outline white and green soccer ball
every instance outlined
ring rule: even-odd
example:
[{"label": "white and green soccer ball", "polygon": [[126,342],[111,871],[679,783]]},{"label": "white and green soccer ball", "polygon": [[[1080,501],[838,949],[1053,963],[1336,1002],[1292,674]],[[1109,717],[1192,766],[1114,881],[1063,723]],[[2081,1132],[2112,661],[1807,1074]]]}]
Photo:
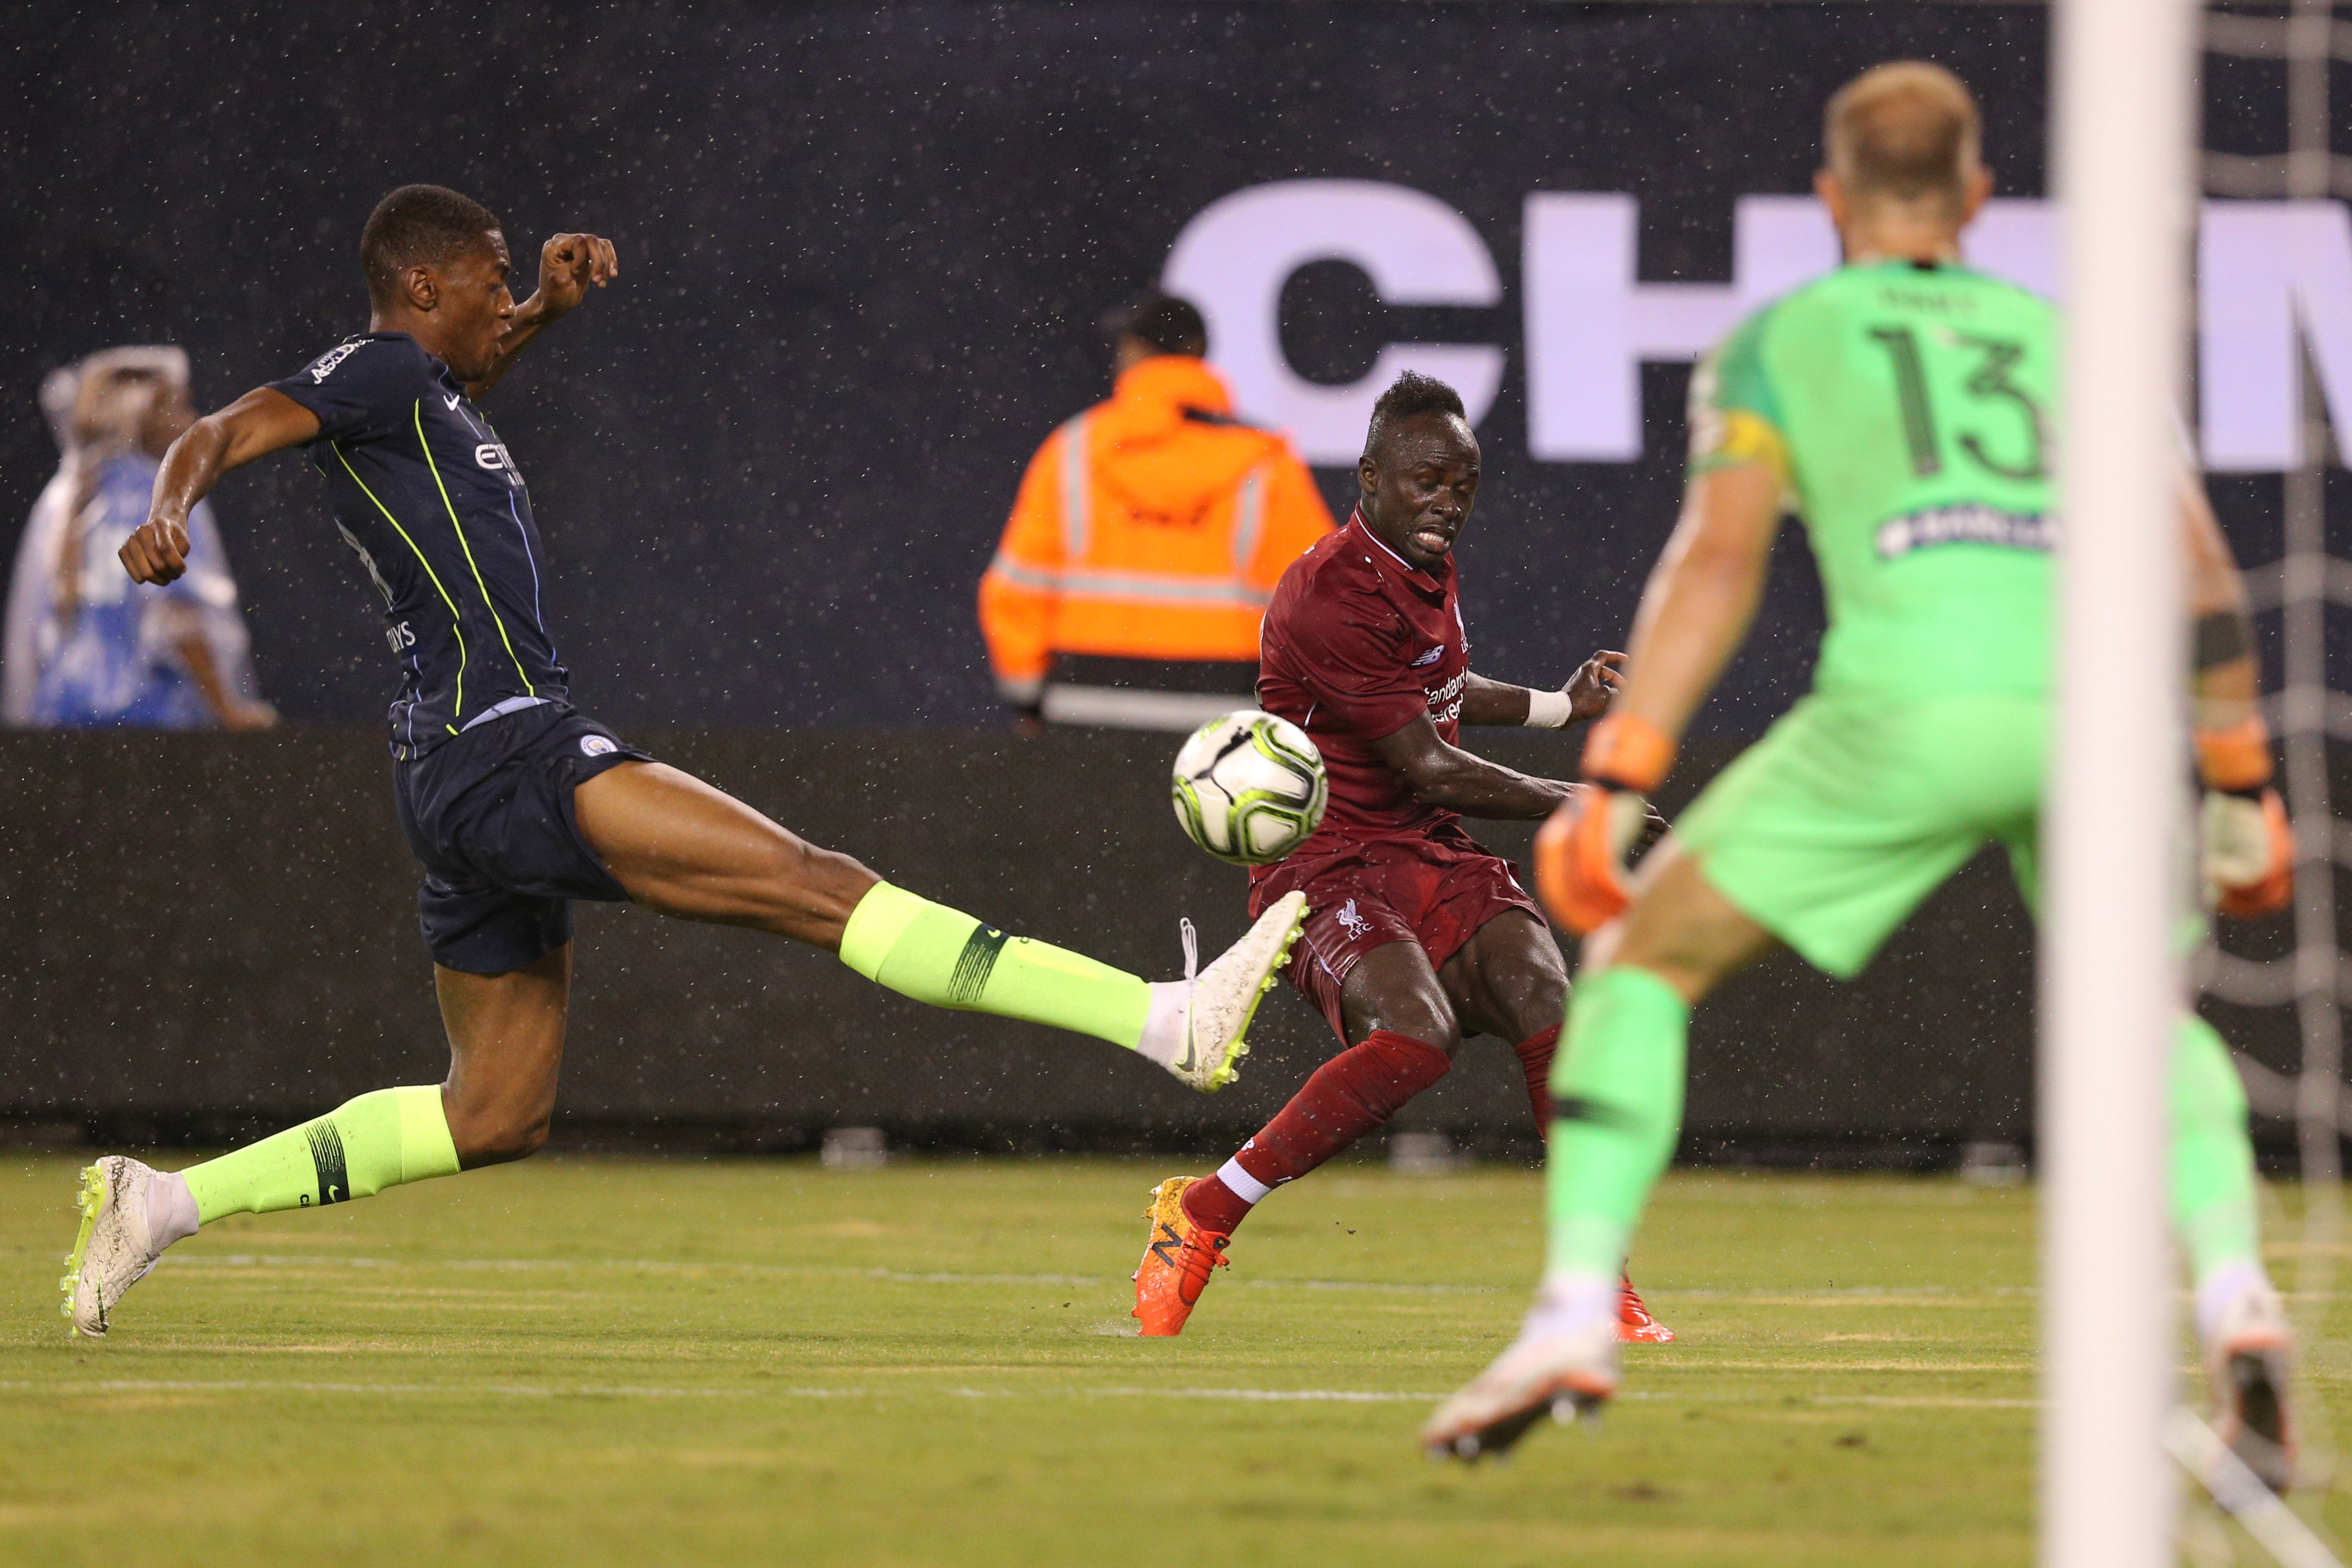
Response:
[{"label": "white and green soccer ball", "polygon": [[1177,819],[1193,841],[1214,857],[1235,864],[1262,865],[1283,860],[1313,834],[1324,816],[1329,793],[1325,768],[1316,746],[1297,725],[1257,709],[1242,709],[1221,716],[1197,729],[1181,748],[1174,764],[1171,790]]}]

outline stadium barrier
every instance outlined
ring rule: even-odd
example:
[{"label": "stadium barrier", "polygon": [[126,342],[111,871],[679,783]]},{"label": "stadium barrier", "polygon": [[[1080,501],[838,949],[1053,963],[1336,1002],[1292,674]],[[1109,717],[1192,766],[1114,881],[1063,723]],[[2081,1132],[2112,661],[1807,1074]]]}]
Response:
[{"label": "stadium barrier", "polygon": [[[0,735],[0,939],[12,958],[0,976],[0,1136],[208,1142],[279,1124],[377,1085],[436,1080],[446,1061],[412,904],[415,876],[389,800],[389,763],[369,730],[297,728],[263,736]],[[870,986],[824,956],[752,933],[663,921],[634,909],[581,905],[576,998],[557,1140],[673,1147],[802,1148],[835,1124],[879,1125],[897,1142],[980,1148],[1215,1148],[1255,1128],[1331,1047],[1321,1019],[1285,987],[1269,998],[1242,1082],[1213,1099],[1188,1093],[1150,1065],[1090,1041],[968,1014],[931,1011]],[[1167,737],[1066,730],[1030,743],[996,732],[674,730],[631,737],[887,876],[1017,931],[1068,944],[1158,977],[1178,970],[1177,917],[1191,915],[1211,951],[1244,927],[1243,877],[1185,842],[1166,804]],[[1853,988],[1835,986],[1783,956],[1739,980],[1697,1016],[1685,1157],[1937,1166],[1969,1144],[2030,1142],[2031,933],[2000,862],[1987,856],[1949,884]],[[1396,1125],[1494,1148],[1532,1149],[1532,1129],[1515,1061],[1503,1043],[1479,1039]],[[2276,1069],[2291,1069],[2295,1044],[2283,1018],[2222,1009],[2223,1028]],[[1479,737],[1482,750],[1539,772],[1571,766],[1572,747],[1553,737],[1504,731]],[[1666,804],[1676,805],[1731,752],[1721,745],[1696,750]],[[1525,859],[1530,827],[1485,823],[1477,831],[1501,852]]]}]

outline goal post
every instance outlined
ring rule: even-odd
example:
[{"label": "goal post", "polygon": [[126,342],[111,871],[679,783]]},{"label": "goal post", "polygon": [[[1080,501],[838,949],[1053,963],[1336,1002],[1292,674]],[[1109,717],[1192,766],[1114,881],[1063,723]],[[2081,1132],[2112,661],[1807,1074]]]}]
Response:
[{"label": "goal post", "polygon": [[2185,648],[2176,437],[2187,339],[2199,8],[2191,0],[2056,0],[2052,172],[2062,212],[2065,289],[2058,699],[2042,844],[2047,898],[2041,981],[2040,1100],[2042,1392],[2040,1472],[2042,1563],[2047,1568],[2168,1568],[2175,1562],[2176,1481],[2159,1436],[2174,1396],[2173,1263],[2166,1227],[2166,1077],[2183,978],[2173,944],[2179,909]]}]

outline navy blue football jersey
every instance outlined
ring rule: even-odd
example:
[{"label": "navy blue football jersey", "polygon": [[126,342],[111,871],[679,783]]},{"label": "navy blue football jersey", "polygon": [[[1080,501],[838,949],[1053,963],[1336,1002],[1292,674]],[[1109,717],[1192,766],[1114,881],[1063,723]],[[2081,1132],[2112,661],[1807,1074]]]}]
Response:
[{"label": "navy blue football jersey", "polygon": [[529,700],[568,701],[568,679],[547,631],[541,599],[545,560],[523,479],[506,448],[447,367],[404,333],[370,333],[347,339],[294,376],[268,384],[317,414],[321,430],[308,445],[313,465],[327,478],[337,530],[360,558],[384,601],[387,639],[403,669],[403,688],[390,709],[393,751],[403,759],[416,757],[475,722]]}]

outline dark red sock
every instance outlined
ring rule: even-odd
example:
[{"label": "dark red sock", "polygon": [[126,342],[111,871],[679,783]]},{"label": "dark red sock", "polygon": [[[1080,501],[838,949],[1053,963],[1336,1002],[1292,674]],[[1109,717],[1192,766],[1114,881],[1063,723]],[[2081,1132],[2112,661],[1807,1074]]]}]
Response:
[{"label": "dark red sock", "polygon": [[[1433,1045],[1387,1030],[1377,1030],[1318,1068],[1292,1100],[1234,1157],[1252,1177],[1270,1188],[1307,1174],[1380,1124],[1450,1070],[1450,1058]],[[1213,1176],[1186,1190],[1186,1214],[1205,1228],[1230,1233],[1251,1207]]]},{"label": "dark red sock", "polygon": [[1215,1174],[1186,1188],[1182,1201],[1185,1215],[1196,1225],[1211,1232],[1229,1235],[1247,1215],[1252,1206],[1236,1194]]},{"label": "dark red sock", "polygon": [[1561,1027],[1555,1025],[1518,1043],[1514,1049],[1522,1066],[1530,1103],[1540,1135],[1547,1135],[1552,1119],[1549,1078]]}]

